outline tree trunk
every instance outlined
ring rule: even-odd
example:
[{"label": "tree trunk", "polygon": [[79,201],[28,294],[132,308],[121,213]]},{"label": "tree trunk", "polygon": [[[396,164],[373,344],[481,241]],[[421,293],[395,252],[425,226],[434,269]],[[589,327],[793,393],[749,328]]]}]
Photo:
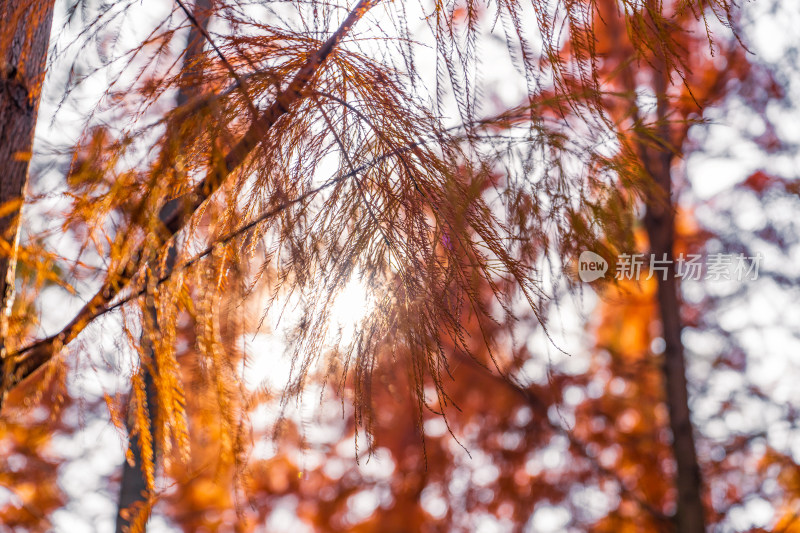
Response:
[{"label": "tree trunk", "polygon": [[7,391],[5,376],[8,364],[6,360],[6,339],[9,333],[9,319],[14,298],[16,260],[20,229],[19,220],[27,182],[38,109],[45,72],[46,61],[52,22],[54,2],[50,0],[22,2],[18,0],[0,0],[0,18],[3,22],[3,28],[0,33],[0,207],[6,215],[0,217],[0,356],[3,360],[0,366],[0,407]]},{"label": "tree trunk", "polygon": [[[133,459],[133,465],[126,460],[123,465],[123,474],[121,482],[116,523],[116,533],[128,531],[140,513],[145,512],[149,514],[153,496],[146,482],[143,457],[138,434],[129,440],[129,454]],[[211,14],[212,0],[196,0],[194,8],[194,19],[202,28],[192,25],[189,35],[184,57],[184,76],[190,73],[190,66],[202,51],[205,31]],[[148,408],[150,435],[156,435],[156,422],[158,414],[158,400],[155,383],[148,366],[142,365]],[[163,275],[168,275],[174,269],[177,257],[177,251],[172,244],[167,251]],[[156,370],[153,343],[146,337],[147,333],[143,332],[142,343],[143,349],[147,351],[152,368]],[[185,104],[195,91],[182,84],[176,98],[176,104],[180,106]],[[149,306],[148,310],[157,330],[159,322],[158,313],[154,306]],[[154,437],[153,442],[154,457],[157,453],[157,442]]]},{"label": "tree trunk", "polygon": [[[122,533],[131,529],[131,525],[139,521],[137,519],[143,512],[149,515],[152,495],[148,489],[143,466],[143,457],[138,433],[129,438],[129,454],[133,461],[132,464],[125,459],[119,497],[115,533]],[[157,399],[152,375],[148,372],[144,372],[143,380],[145,387],[150,425],[149,431],[151,435],[155,435],[155,421],[157,414]],[[153,350],[149,343],[145,348],[152,356]],[[132,430],[132,417],[129,417],[129,434]],[[155,451],[155,439],[153,445]]]},{"label": "tree trunk", "polygon": [[673,250],[674,244],[674,206],[672,197],[671,165],[673,158],[673,150],[670,146],[666,93],[667,87],[665,72],[654,71],[654,88],[657,94],[658,136],[663,144],[660,150],[643,148],[642,155],[646,169],[655,181],[656,189],[649,195],[645,221],[651,252],[657,260],[668,258],[667,275],[658,274],[658,301],[665,349],[663,355],[663,369],[665,381],[665,395],[673,439],[672,447],[677,469],[675,482],[677,493],[676,526],[677,533],[705,533],[705,525],[701,474],[696,453],[688,396],[684,348],[681,336],[680,300],[678,283],[675,274]]}]

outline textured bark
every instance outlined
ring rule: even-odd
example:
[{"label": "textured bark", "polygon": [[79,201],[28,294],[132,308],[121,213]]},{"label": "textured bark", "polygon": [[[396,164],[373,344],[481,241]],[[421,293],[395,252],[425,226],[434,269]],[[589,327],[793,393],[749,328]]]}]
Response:
[{"label": "textured bark", "polygon": [[665,395],[673,438],[672,447],[677,469],[675,482],[677,492],[676,529],[678,533],[705,533],[705,516],[702,498],[702,484],[701,473],[696,453],[688,394],[684,346],[681,339],[682,328],[679,289],[674,267],[674,226],[675,208],[672,198],[671,164],[673,159],[673,150],[669,145],[670,134],[668,120],[666,93],[667,85],[664,73],[655,71],[654,76],[654,88],[658,97],[657,113],[659,122],[659,137],[664,144],[660,150],[643,148],[642,152],[645,167],[655,181],[656,189],[649,195],[645,221],[651,252],[659,260],[666,256],[669,262],[666,276],[658,276],[658,302],[665,348],[663,355],[663,369],[665,381]]},{"label": "textured bark", "polygon": [[54,2],[50,0],[21,2],[17,0],[0,0],[0,20],[3,24],[0,34],[0,208],[7,214],[0,217],[0,353],[4,359],[0,369],[0,408],[5,395],[6,339],[9,332],[8,322],[14,297],[16,258],[19,235],[19,217],[26,187],[41,90],[45,74],[45,67],[51,29]]},{"label": "textured bark", "polygon": [[[123,466],[123,474],[121,482],[116,523],[116,533],[122,533],[129,530],[139,513],[149,513],[154,494],[147,485],[144,467],[144,460],[138,434],[130,437],[128,454],[134,462],[124,461]],[[184,59],[184,81],[193,76],[192,65],[203,50],[204,36],[212,11],[212,0],[196,0],[193,12],[194,22],[201,26],[202,30],[193,24],[189,33]],[[155,436],[158,411],[158,397],[154,378],[149,369],[157,371],[155,354],[152,343],[147,337],[149,333],[143,328],[142,345],[149,358],[149,366],[145,364],[141,366],[148,405],[150,434]],[[177,106],[185,105],[198,91],[186,83],[182,83],[176,98]],[[177,251],[174,245],[170,244],[166,252],[163,276],[168,276],[176,265]],[[158,330],[159,318],[155,305],[149,305],[148,310],[151,319]],[[153,443],[154,455],[158,453],[157,442],[154,438]],[[131,422],[129,422],[129,434],[131,429]],[[162,218],[161,223],[168,222]]]}]

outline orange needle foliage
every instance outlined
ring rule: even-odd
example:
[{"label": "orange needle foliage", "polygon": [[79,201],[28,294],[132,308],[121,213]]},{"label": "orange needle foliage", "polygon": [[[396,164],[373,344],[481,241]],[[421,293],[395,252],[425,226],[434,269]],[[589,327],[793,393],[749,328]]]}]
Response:
[{"label": "orange needle foliage", "polygon": [[[405,3],[364,0],[353,6],[298,1],[276,6],[214,0],[203,50],[180,64],[187,51],[181,40],[197,21],[182,2],[172,7],[126,50],[110,29],[136,7],[133,1],[89,13],[74,47],[95,47],[110,81],[76,145],[59,155],[66,171],[53,195],[60,200],[59,230],[75,240],[77,251],[69,261],[48,249],[50,234],[4,249],[5,261],[20,261],[21,302],[40,301],[39,290],[54,283],[87,297],[65,327],[45,338],[33,339],[35,311],[20,304],[4,341],[2,395],[30,386],[52,367],[62,373],[84,354],[98,351],[90,337],[109,316],[120,318],[119,334],[134,357],[130,396],[108,396],[113,417],[142,453],[126,458],[144,474],[147,495],[127,512],[131,531],[143,531],[151,506],[187,530],[254,531],[284,508],[319,531],[473,530],[486,518],[516,530],[544,515],[567,517],[561,526],[582,531],[671,531],[683,526],[686,464],[669,441],[688,436],[695,466],[691,422],[675,427],[674,374],[662,372],[657,337],[679,342],[682,324],[665,334],[664,289],[655,282],[600,284],[582,369],[552,368],[528,338],[553,339],[548,318],[568,296],[585,290],[573,279],[549,283],[583,249],[613,253],[666,245],[674,253],[702,248],[707,239],[687,214],[674,219],[679,157],[693,147],[687,134],[708,106],[720,103],[755,71],[739,42],[726,30],[713,35],[708,28],[720,23],[738,30],[737,13],[729,0],[451,3],[423,4],[421,31]],[[33,459],[43,489],[33,497],[27,480],[13,474],[7,482],[27,507],[1,510],[32,529],[47,527],[46,516],[61,504],[44,443],[58,425],[34,427],[5,423],[0,438]],[[254,359],[278,355],[246,353],[241,340],[257,332],[265,313],[299,316],[287,331],[291,374],[284,392],[242,384]],[[487,106],[481,51],[498,37],[504,41],[524,97],[511,107]],[[324,437],[309,444],[304,422],[285,413],[321,383],[345,413]],[[374,305],[349,342],[332,330],[333,300],[354,277],[369,287]],[[716,497],[716,483],[727,483],[730,468],[717,468],[700,449],[705,486],[693,481],[696,526],[725,521],[724,506],[743,495]],[[254,452],[253,442],[271,439],[269,424],[255,421],[264,410],[281,414],[275,453]],[[88,82],[77,59],[66,82],[70,92]],[[548,369],[538,381],[526,379],[526,369],[539,362]],[[786,462],[780,482],[792,488],[792,461],[776,452]],[[50,411],[53,391],[43,387],[40,406]],[[666,230],[668,243],[644,242],[658,230]],[[417,66],[420,58],[436,61],[431,74]],[[114,353],[112,370],[119,373],[126,355]],[[12,40],[5,25],[0,33],[4,53]],[[346,453],[355,437],[361,464]],[[374,451],[377,468],[371,474],[365,461]],[[774,182],[750,181],[755,190]],[[638,227],[644,206],[646,233]]]}]

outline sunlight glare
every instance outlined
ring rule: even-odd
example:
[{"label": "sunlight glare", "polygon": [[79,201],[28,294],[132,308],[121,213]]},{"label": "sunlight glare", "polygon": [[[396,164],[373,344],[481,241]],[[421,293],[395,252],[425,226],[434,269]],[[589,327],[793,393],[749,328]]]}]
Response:
[{"label": "sunlight glare", "polygon": [[354,275],[341,292],[336,296],[331,308],[330,320],[331,334],[335,337],[340,331],[342,343],[347,344],[353,340],[363,320],[373,307],[371,291],[365,282]]}]

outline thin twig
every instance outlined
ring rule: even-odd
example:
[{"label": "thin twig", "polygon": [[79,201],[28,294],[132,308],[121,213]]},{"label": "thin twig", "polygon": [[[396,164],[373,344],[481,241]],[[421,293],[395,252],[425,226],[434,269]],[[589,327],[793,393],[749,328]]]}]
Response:
[{"label": "thin twig", "polygon": [[207,30],[197,19],[193,13],[187,9],[182,0],[175,0],[192,24],[203,36],[218,56],[235,81],[235,85],[239,88],[247,104],[249,112],[251,113],[251,118],[255,121],[258,116],[258,111],[249,95],[245,81],[235,70],[221,51],[214,42]]}]

